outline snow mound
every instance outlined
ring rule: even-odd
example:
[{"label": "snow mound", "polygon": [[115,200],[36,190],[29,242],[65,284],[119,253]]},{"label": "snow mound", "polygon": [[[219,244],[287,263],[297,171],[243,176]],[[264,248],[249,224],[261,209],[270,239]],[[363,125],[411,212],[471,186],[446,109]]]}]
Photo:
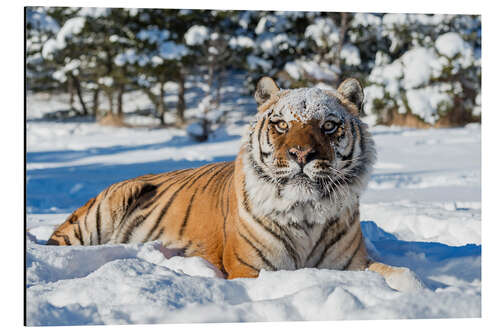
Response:
[{"label": "snow mound", "polygon": [[[27,270],[28,281],[27,298],[27,311],[28,325],[115,324],[185,322],[216,322],[307,320],[471,317],[480,316],[480,286],[477,280],[477,272],[464,281],[457,273],[462,257],[451,262],[425,257],[416,250],[409,262],[420,263],[419,273],[429,280],[429,275],[436,276],[430,284],[435,290],[423,289],[416,293],[400,293],[391,288],[380,275],[367,271],[341,271],[310,269],[271,272],[261,271],[257,279],[223,280],[218,270],[201,258],[184,258],[175,256],[156,242],[132,245],[119,245],[58,247],[36,244],[29,232]],[[389,235],[371,223],[363,223],[363,230],[368,237],[375,233],[371,243],[382,249],[387,246]],[[403,288],[407,278],[395,276],[389,284]],[[477,271],[477,262],[466,262]],[[478,258],[469,253],[464,253],[465,258]],[[392,258],[393,261],[402,260],[402,255]],[[413,276],[407,269],[401,274]],[[399,241],[392,239],[393,245]]]}]

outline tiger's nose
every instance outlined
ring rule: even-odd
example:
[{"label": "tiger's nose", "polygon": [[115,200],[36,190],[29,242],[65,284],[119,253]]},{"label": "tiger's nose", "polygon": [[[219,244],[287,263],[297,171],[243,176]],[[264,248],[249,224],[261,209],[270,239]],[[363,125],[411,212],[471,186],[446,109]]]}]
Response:
[{"label": "tiger's nose", "polygon": [[308,147],[295,147],[288,150],[290,157],[294,160],[302,167],[307,163],[313,159],[315,152],[314,148]]}]

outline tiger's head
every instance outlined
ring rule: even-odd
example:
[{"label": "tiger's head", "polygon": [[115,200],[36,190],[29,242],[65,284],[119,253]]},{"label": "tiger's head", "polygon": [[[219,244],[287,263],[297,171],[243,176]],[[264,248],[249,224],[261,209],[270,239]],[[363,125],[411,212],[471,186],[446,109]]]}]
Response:
[{"label": "tiger's head", "polygon": [[258,82],[255,97],[258,104],[258,113],[250,129],[246,146],[248,167],[252,169],[257,179],[255,181],[273,185],[277,197],[282,198],[292,206],[302,202],[325,200],[346,200],[345,193],[358,195],[364,187],[375,159],[374,143],[359,115],[364,96],[362,87],[356,79],[346,79],[337,90],[323,90],[316,88],[280,89],[270,77],[264,77]]}]

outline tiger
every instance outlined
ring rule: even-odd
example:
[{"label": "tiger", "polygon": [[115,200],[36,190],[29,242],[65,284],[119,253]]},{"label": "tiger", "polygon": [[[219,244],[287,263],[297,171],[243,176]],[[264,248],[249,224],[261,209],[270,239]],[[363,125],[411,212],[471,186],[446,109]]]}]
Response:
[{"label": "tiger", "polygon": [[149,174],[116,183],[108,187],[70,215],[53,233],[48,241],[47,245],[89,245],[131,243],[142,243],[159,240],[163,246],[183,256],[200,256],[217,267],[226,279],[258,277],[261,271],[292,270],[311,268],[338,270],[368,270],[380,273],[391,287],[398,290],[420,287],[421,283],[414,273],[405,267],[394,267],[375,261],[369,256],[361,228],[359,207],[360,196],[366,187],[376,159],[375,143],[360,115],[364,94],[362,86],[357,79],[349,78],[342,82],[336,90],[314,88],[280,89],[271,77],[263,77],[257,83],[254,97],[257,103],[257,112],[243,138],[241,147],[234,161],[209,164],[201,167],[156,174]]}]

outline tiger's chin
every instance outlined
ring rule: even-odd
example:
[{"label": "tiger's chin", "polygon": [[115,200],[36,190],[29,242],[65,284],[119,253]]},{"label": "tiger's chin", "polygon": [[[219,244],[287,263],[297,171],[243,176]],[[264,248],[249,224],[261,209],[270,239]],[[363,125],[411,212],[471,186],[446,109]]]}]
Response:
[{"label": "tiger's chin", "polygon": [[321,190],[317,182],[305,174],[304,173],[300,173],[288,179],[283,189],[282,193],[284,198],[289,200],[292,202],[302,203],[306,202],[319,200],[321,196]]}]

